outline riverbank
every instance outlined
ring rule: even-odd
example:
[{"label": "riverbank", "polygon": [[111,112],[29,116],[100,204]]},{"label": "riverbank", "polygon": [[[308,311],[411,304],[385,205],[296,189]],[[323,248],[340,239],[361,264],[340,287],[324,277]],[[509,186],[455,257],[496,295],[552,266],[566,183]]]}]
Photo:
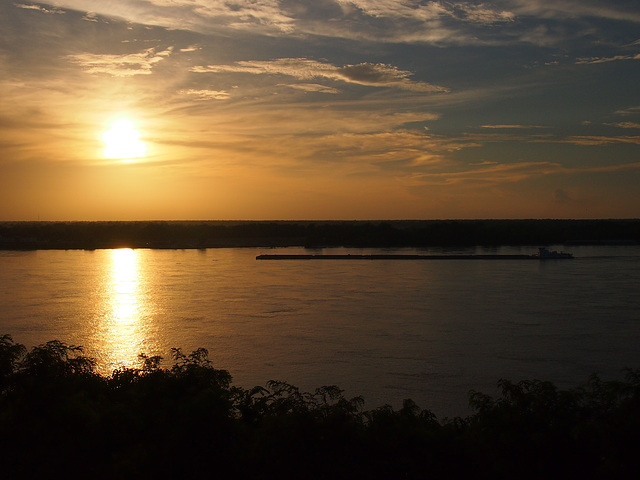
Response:
[{"label": "riverbank", "polygon": [[0,249],[12,250],[136,248],[196,249],[242,247],[304,247],[309,248],[342,247],[362,248],[443,247],[523,245],[531,246],[552,245],[634,245],[640,244],[640,219],[623,220],[467,220],[325,221],[187,221],[91,222],[0,222]]}]

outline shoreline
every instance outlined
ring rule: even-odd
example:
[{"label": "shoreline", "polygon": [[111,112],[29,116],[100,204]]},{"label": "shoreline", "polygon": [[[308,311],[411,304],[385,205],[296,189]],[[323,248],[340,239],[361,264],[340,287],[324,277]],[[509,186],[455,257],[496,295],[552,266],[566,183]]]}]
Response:
[{"label": "shoreline", "polygon": [[0,250],[85,250],[127,248],[177,249],[301,247],[311,249],[340,247],[349,248],[400,248],[529,246],[562,245],[640,245],[640,219],[621,220],[414,220],[370,221],[198,221],[46,222],[0,222]]}]

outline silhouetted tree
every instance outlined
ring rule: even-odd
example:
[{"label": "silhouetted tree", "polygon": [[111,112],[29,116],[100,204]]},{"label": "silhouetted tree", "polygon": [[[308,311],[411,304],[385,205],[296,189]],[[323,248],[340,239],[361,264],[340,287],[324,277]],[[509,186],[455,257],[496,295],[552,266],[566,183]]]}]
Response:
[{"label": "silhouetted tree", "polygon": [[53,340],[28,351],[8,335],[0,336],[0,369],[2,384],[0,399],[0,473],[3,478],[49,478],[63,475],[92,478],[139,478],[232,477],[238,479],[270,479],[295,478],[326,479],[357,478],[450,479],[631,478],[640,467],[640,370],[627,370],[624,380],[604,381],[594,374],[582,387],[562,391],[548,381],[499,381],[500,395],[496,398],[475,391],[469,392],[473,415],[440,420],[408,398],[398,410],[388,405],[365,411],[362,397],[347,398],[337,386],[322,386],[309,394],[286,382],[276,381],[248,389],[232,385],[230,373],[213,367],[204,348],[187,354],[172,348],[172,363],[165,367],[161,357],[141,355],[139,366],[118,368],[107,378],[94,372],[95,361],[84,356],[81,348]]}]

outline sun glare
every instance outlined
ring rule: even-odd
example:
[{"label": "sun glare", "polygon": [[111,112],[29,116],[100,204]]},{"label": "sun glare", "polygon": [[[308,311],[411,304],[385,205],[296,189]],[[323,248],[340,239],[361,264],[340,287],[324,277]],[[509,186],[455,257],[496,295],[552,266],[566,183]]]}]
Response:
[{"label": "sun glare", "polygon": [[105,148],[103,153],[106,158],[124,160],[142,157],[146,154],[146,144],[140,140],[141,134],[134,126],[133,121],[123,118],[117,120],[111,124],[111,128],[104,133],[102,138],[105,144]]}]

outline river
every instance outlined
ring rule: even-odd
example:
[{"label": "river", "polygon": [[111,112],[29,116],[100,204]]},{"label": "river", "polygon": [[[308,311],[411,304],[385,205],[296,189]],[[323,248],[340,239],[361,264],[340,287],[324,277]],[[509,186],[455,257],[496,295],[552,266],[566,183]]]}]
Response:
[{"label": "river", "polygon": [[590,247],[571,247],[576,259],[536,261],[438,260],[424,261],[370,260],[256,261],[256,255],[268,253],[359,254],[534,254],[535,248],[427,250],[326,249],[322,250],[240,248],[193,250],[116,249],[102,250],[0,251],[0,330],[29,347],[54,339],[84,347],[85,353],[97,359],[99,372],[109,374],[115,367],[136,365],[138,353],[168,357],[172,346],[188,351],[205,346],[215,366],[229,370],[236,385],[250,387],[274,379],[287,381],[308,391],[323,385],[339,385],[348,396],[363,395],[368,409],[388,403],[397,408],[406,397],[442,417],[467,414],[467,392],[473,388],[493,395],[499,378],[552,380],[563,389],[583,382],[595,371],[607,378],[619,377],[623,367],[640,367],[640,246]]}]

